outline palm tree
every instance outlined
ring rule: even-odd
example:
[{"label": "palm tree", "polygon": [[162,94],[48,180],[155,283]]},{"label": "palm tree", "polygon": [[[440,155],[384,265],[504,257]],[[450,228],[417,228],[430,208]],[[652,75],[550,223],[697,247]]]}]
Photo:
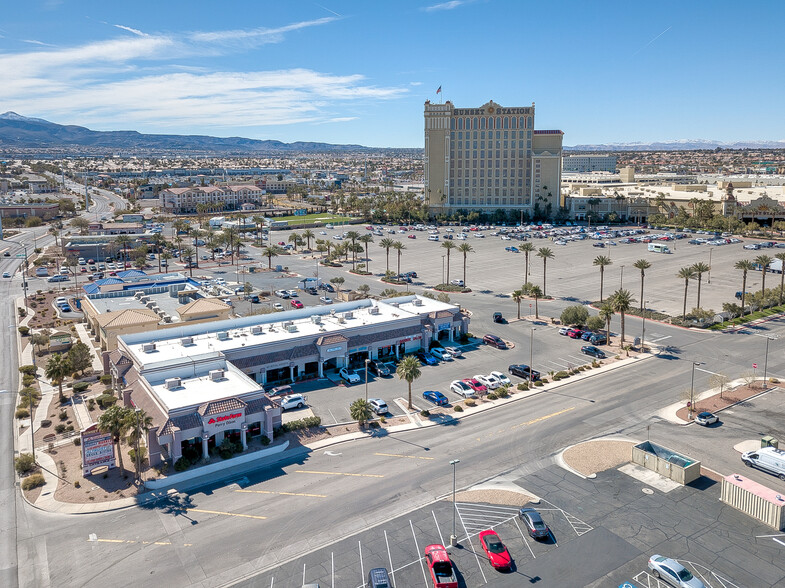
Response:
[{"label": "palm tree", "polygon": [[512,299],[516,302],[517,306],[517,317],[520,321],[521,316],[520,313],[521,303],[524,299],[524,295],[522,290],[515,290],[512,294]]},{"label": "palm tree", "polygon": [[600,302],[604,301],[603,300],[603,293],[604,271],[604,267],[612,264],[611,260],[608,256],[600,255],[594,259],[593,264],[595,266],[599,266],[600,268],[601,285],[600,290]]},{"label": "palm tree", "polygon": [[127,261],[127,247],[131,242],[131,238],[127,235],[120,234],[115,240],[116,244],[122,247],[123,255],[123,262]]},{"label": "palm tree", "polygon": [[749,260],[740,260],[735,263],[734,268],[743,271],[743,283],[741,299],[742,313],[742,317],[744,313],[746,294],[746,287],[747,275],[749,271],[755,269],[755,266],[753,262]]},{"label": "palm tree", "polygon": [[190,230],[190,234],[193,239],[193,245],[195,249],[195,259],[196,265],[198,268],[199,254],[199,243],[200,237],[204,236],[204,232],[199,229],[194,228]]},{"label": "palm tree", "polygon": [[614,311],[620,313],[621,327],[621,336],[620,343],[623,347],[625,340],[625,313],[629,311],[634,300],[629,290],[623,289],[619,289],[611,296],[609,301]]},{"label": "palm tree", "polygon": [[451,250],[457,248],[454,242],[450,240],[442,241],[441,247],[447,250],[447,262],[446,283],[449,284],[450,282],[450,256]]},{"label": "palm tree", "polygon": [[538,249],[538,250],[536,255],[543,259],[543,285],[542,292],[543,296],[547,296],[546,284],[546,280],[547,260],[555,257],[555,256],[551,249],[546,247],[542,247]]},{"label": "palm tree", "polygon": [[273,257],[279,256],[282,252],[281,248],[277,245],[271,245],[264,248],[261,252],[263,256],[268,258],[268,269],[271,269],[271,262]]},{"label": "palm tree", "polygon": [[314,232],[310,229],[306,229],[302,234],[302,238],[306,240],[306,246],[309,251],[311,249],[310,245],[311,239],[313,239],[315,236]]},{"label": "palm tree", "polygon": [[413,381],[417,379],[421,376],[420,363],[416,357],[412,355],[406,355],[397,366],[396,375],[401,379],[407,381],[408,387],[408,409],[413,410],[412,399],[412,393],[411,389]]},{"label": "palm tree", "polygon": [[530,255],[535,249],[533,243],[527,241],[522,244],[518,249],[525,254],[525,270],[524,283],[529,283],[529,261]]},{"label": "palm tree", "polygon": [[687,294],[688,290],[689,280],[695,278],[695,270],[691,267],[683,267],[678,271],[677,277],[685,280],[684,300],[683,307],[683,314],[682,319],[686,321],[686,316]]},{"label": "palm tree", "polygon": [[538,307],[538,299],[543,296],[543,293],[539,286],[532,286],[530,290],[530,295],[534,297],[535,303],[535,316],[536,320],[539,320]]},{"label": "palm tree", "polygon": [[781,284],[779,294],[779,305],[781,306],[783,303],[783,290],[785,287],[785,253],[779,253],[775,255],[776,259],[780,260],[781,264],[780,270],[781,276]]},{"label": "palm tree", "polygon": [[469,243],[463,242],[458,246],[458,250],[463,254],[463,276],[464,288],[467,288],[466,275],[467,254],[474,252],[473,248]]},{"label": "palm tree", "polygon": [[773,260],[773,258],[767,255],[760,255],[754,259],[754,263],[758,264],[761,268],[762,276],[761,295],[763,295],[765,291],[765,285],[766,273]]},{"label": "palm tree", "polygon": [[609,346],[610,343],[610,324],[613,317],[615,313],[613,307],[610,303],[606,302],[599,310],[599,316],[605,321],[606,325],[606,341]]},{"label": "palm tree", "polygon": [[386,253],[386,273],[389,273],[389,254],[390,248],[392,248],[395,242],[392,238],[383,238],[379,243],[380,247],[385,249]]},{"label": "palm tree", "polygon": [[391,247],[396,250],[397,254],[397,275],[400,275],[400,266],[402,251],[406,249],[406,246],[401,242],[396,240]]},{"label": "palm tree", "polygon": [[374,242],[373,235],[368,233],[361,235],[358,239],[359,242],[363,243],[365,250],[366,271],[370,272],[369,265],[370,260],[368,252],[368,244]]},{"label": "palm tree", "polygon": [[122,438],[126,437],[130,429],[135,426],[135,416],[133,410],[117,405],[109,407],[99,418],[98,423],[98,428],[101,432],[110,434],[116,447],[120,470],[124,471],[122,452],[119,445]]},{"label": "palm tree", "polygon": [[698,282],[697,293],[697,308],[700,309],[700,298],[702,278],[702,274],[710,271],[710,267],[706,263],[702,262],[696,262],[692,267],[693,271],[696,273]]},{"label": "palm tree", "polygon": [[62,387],[63,381],[72,371],[67,355],[56,353],[51,356],[46,365],[44,374],[51,383],[58,386],[59,395],[62,399],[63,393]]},{"label": "palm tree", "polygon": [[296,232],[292,232],[288,237],[287,241],[290,243],[293,243],[294,251],[296,251],[298,242],[302,239],[300,237]]},{"label": "palm tree", "polygon": [[134,465],[136,475],[136,479],[140,479],[141,473],[141,469],[140,442],[144,438],[146,434],[153,425],[153,418],[145,413],[143,410],[135,411],[131,414],[133,424],[132,428],[127,437],[126,441],[128,445],[133,447],[136,457]]},{"label": "palm tree", "polygon": [[181,249],[180,253],[181,259],[187,260],[190,274],[191,278],[193,274],[193,265],[194,247],[186,246]]},{"label": "palm tree", "polygon": [[354,231],[349,231],[345,237],[351,241],[351,246],[349,250],[352,254],[352,271],[356,270],[355,269],[356,255],[355,245],[360,236],[358,232]]},{"label": "palm tree", "polygon": [[640,270],[641,274],[641,298],[640,300],[641,304],[640,309],[642,313],[644,309],[644,287],[645,271],[651,267],[651,263],[645,259],[639,259],[632,265],[636,268]]}]

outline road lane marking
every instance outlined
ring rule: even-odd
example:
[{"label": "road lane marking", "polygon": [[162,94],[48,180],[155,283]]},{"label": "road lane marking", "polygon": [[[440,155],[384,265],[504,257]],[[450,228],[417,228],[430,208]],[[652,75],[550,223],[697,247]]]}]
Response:
[{"label": "road lane marking", "polygon": [[206,514],[215,514],[219,515],[232,516],[244,518],[249,518],[262,520],[266,520],[268,517],[263,516],[234,513],[229,512],[208,510],[198,509],[188,509],[188,512],[194,512]]},{"label": "road lane marking", "polygon": [[[123,544],[135,544],[150,545],[173,546],[173,543],[166,541],[140,541],[134,540],[112,539],[92,538],[88,538],[86,541],[91,542]],[[184,542],[183,547],[189,547],[194,544]]]},{"label": "road lane marking", "polygon": [[666,335],[668,336],[663,336],[656,339],[650,341],[650,343],[654,343],[671,338],[673,336],[669,335]]},{"label": "road lane marking", "polygon": [[429,460],[433,460],[436,458],[432,457],[415,456],[398,454],[380,453],[375,453],[374,455],[378,456],[393,457],[413,459]]},{"label": "road lane marking", "polygon": [[251,490],[239,489],[234,492],[247,493],[253,493],[266,494],[277,495],[292,496],[313,497],[326,498],[328,495],[316,494],[303,493],[287,492],[269,491],[261,490]]},{"label": "road lane marking", "polygon": [[526,422],[515,425],[512,428],[531,425],[551,418],[565,413],[575,409],[575,406],[574,406],[540,417],[539,417]]},{"label": "road lane marking", "polygon": [[313,471],[310,470],[295,470],[295,473],[313,474],[322,475],[334,475],[341,476],[360,477],[381,478],[385,475],[371,474],[345,473],[337,472]]}]

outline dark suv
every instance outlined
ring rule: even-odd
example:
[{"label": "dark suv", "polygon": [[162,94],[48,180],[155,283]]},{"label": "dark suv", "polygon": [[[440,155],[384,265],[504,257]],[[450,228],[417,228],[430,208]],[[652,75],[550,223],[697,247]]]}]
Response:
[{"label": "dark suv", "polygon": [[527,380],[531,379],[532,381],[536,381],[540,379],[540,373],[536,370],[531,369],[528,365],[522,364],[513,364],[508,367],[509,373]]},{"label": "dark suv", "polygon": [[378,360],[374,360],[369,363],[369,370],[378,376],[390,376],[391,372],[388,366],[384,363]]},{"label": "dark suv", "polygon": [[498,349],[507,349],[506,343],[499,337],[495,335],[490,334],[486,334],[483,339],[484,343],[495,347]]}]

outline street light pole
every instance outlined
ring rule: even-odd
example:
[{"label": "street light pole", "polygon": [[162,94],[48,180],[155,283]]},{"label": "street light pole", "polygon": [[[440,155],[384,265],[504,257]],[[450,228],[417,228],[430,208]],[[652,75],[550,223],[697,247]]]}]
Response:
[{"label": "street light pole", "polygon": [[766,388],[767,384],[767,369],[768,359],[769,343],[771,339],[772,338],[767,336],[766,339],[766,350],[764,362],[764,377],[763,381],[764,389]]},{"label": "street light pole", "polygon": [[713,248],[709,248],[709,261],[708,280],[708,284],[711,284],[711,264],[712,254]]},{"label": "street light pole", "polygon": [[530,336],[530,352],[529,375],[529,383],[530,387],[533,383],[532,380],[533,348],[533,334],[535,329],[532,326]]},{"label": "street light pole", "polygon": [[694,377],[695,367],[699,365],[703,365],[703,362],[697,362],[693,361],[692,364],[691,380],[690,395],[690,406],[688,412],[688,419],[692,418],[694,410]]},{"label": "street light pole", "polygon": [[136,437],[135,450],[136,472],[136,480],[135,480],[137,487],[139,484],[141,479],[140,468],[140,434],[139,430],[140,422],[139,422],[141,410],[137,406],[134,410],[136,418]]},{"label": "street light pole", "polygon": [[453,467],[453,523],[452,534],[450,538],[450,546],[454,547],[458,545],[456,531],[456,514],[457,510],[456,499],[456,466],[461,460],[453,460],[449,462]]},{"label": "street light pole", "polygon": [[646,312],[645,305],[645,299],[642,303],[643,312],[642,315],[642,327],[641,342],[640,349],[641,353],[645,353],[645,310]]},{"label": "street light pole", "polygon": [[365,400],[367,403],[368,397],[368,367],[370,362],[370,358],[366,358],[365,361]]}]

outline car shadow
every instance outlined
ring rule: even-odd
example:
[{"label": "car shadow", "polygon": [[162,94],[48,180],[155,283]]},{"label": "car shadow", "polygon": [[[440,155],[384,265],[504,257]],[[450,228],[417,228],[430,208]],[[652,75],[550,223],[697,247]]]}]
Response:
[{"label": "car shadow", "polygon": [[442,414],[433,414],[428,417],[429,420],[437,424],[447,426],[455,426],[459,425],[461,421],[450,415]]}]

